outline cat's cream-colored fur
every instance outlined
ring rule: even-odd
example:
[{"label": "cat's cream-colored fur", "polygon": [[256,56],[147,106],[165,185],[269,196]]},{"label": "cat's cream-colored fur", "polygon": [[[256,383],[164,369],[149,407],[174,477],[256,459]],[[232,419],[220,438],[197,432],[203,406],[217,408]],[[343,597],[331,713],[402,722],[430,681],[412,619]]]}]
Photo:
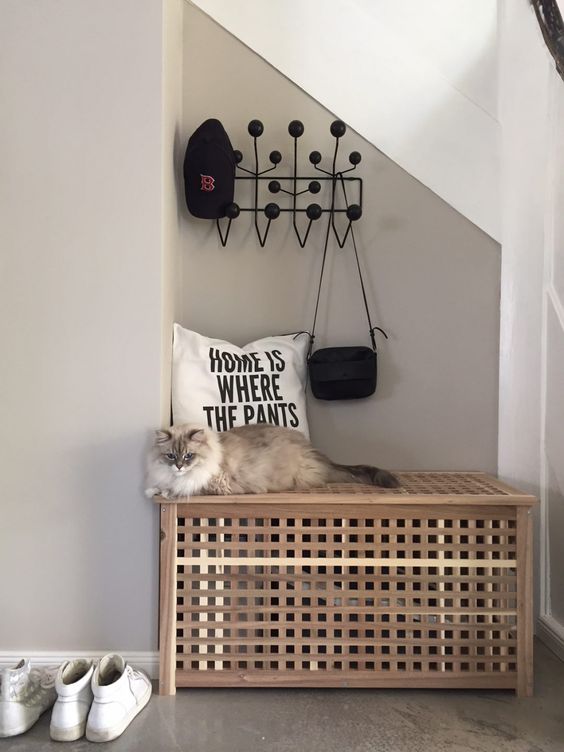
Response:
[{"label": "cat's cream-colored fur", "polygon": [[323,486],[329,483],[360,483],[391,487],[398,486],[397,480],[390,472],[366,465],[349,466],[337,464],[315,449],[298,430],[266,424],[257,424],[238,427],[221,433],[193,425],[174,426],[167,431],[157,431],[148,461],[146,494],[150,497],[160,494],[166,498],[177,498],[205,494],[225,495],[230,494],[247,494],[305,490]]}]

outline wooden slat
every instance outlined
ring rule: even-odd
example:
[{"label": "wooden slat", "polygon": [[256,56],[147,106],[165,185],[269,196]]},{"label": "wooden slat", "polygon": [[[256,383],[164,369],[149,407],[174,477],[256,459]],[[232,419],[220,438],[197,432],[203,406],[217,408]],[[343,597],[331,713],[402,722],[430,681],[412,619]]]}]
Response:
[{"label": "wooden slat", "polygon": [[[474,611],[470,610],[462,610],[449,607],[403,607],[397,608],[381,607],[379,608],[371,608],[370,613],[378,614],[401,615],[427,615],[431,614],[467,616],[480,616],[484,615],[507,616],[517,616],[517,609],[491,609],[483,608]],[[254,610],[264,612],[271,610],[276,613],[276,607],[268,607],[259,606],[254,608]],[[218,606],[217,611],[211,612],[212,606],[206,608],[206,612],[217,613],[223,613]],[[288,622],[285,626],[288,628],[294,628],[298,625],[294,622]],[[307,612],[310,613],[314,610],[309,606]],[[304,628],[304,624],[300,622],[299,627]],[[231,607],[226,606],[225,609],[231,611]],[[494,627],[489,624],[490,629]],[[194,610],[193,613],[200,613]],[[289,614],[293,611],[288,610]]]},{"label": "wooden slat", "polygon": [[[457,609],[446,610],[448,607],[430,607],[426,606],[414,607],[409,612],[405,606],[393,608],[387,606],[375,608],[374,606],[332,604],[320,606],[288,606],[265,604],[234,604],[218,606],[206,603],[205,605],[183,605],[178,609],[178,613],[216,613],[247,614],[257,612],[265,614],[269,613],[292,614],[313,614],[326,613],[328,609],[341,614],[376,615],[410,614],[438,616],[445,614],[449,616],[457,615],[462,617],[475,616],[484,616],[517,615],[517,608],[502,608]],[[484,626],[494,627],[495,622],[484,622]],[[386,626],[386,622],[377,621],[374,623]],[[480,622],[476,622],[477,628]]]},{"label": "wooden slat", "polygon": [[[232,542],[222,542],[224,556],[229,556],[236,551],[240,556],[244,552],[294,550],[297,546],[306,551],[323,551],[329,554],[333,551],[350,551],[372,553],[377,549],[387,550],[391,543],[369,542],[329,542],[279,541],[275,542],[265,541],[242,541]],[[392,547],[407,551],[430,551],[455,552],[516,553],[516,544],[500,544],[450,543],[414,542],[406,541],[401,543],[397,543]],[[218,550],[218,541],[196,541],[182,544],[186,552],[191,552],[191,556],[202,550]]]},{"label": "wooden slat", "polygon": [[[440,505],[452,510],[462,506],[478,508],[488,507],[494,504],[501,507],[532,506],[536,503],[533,497],[525,496],[514,497],[504,496],[438,496],[399,496],[379,494],[365,494],[361,496],[353,494],[321,494],[308,494],[307,503],[327,508],[333,505],[346,506],[362,504],[371,507],[377,506],[402,507],[410,506],[421,507]],[[235,496],[209,496],[191,497],[189,501],[178,500],[179,515],[184,516],[188,513],[196,512],[203,517],[224,516],[227,505],[232,509],[242,507],[248,512],[251,508],[256,512],[259,505],[262,509],[262,516],[266,516],[263,509],[278,505],[291,510],[294,505],[304,505],[304,496],[298,493],[284,494],[272,493]],[[172,503],[157,496],[161,503]]]},{"label": "wooden slat", "polygon": [[528,697],[533,695],[533,628],[532,621],[533,599],[532,579],[533,575],[532,566],[533,535],[531,509],[519,509],[517,534],[519,562],[517,587],[518,591],[517,605],[518,609],[517,623],[519,672],[518,697]]},{"label": "wooden slat", "polygon": [[[186,573],[182,576],[184,581],[196,583],[201,580],[209,581],[234,582],[244,581],[249,582],[257,581],[287,583],[295,581],[296,573],[272,572],[270,569],[261,573],[252,569],[243,573],[224,573],[220,574]],[[441,581],[446,584],[486,584],[503,583],[516,585],[516,575],[472,575],[441,575]],[[326,573],[311,572],[305,575],[310,583],[358,582],[360,575],[346,572],[341,573],[337,576],[331,571]],[[416,582],[417,583],[436,583],[439,575],[386,574],[386,583],[401,584]],[[375,582],[375,592],[379,592],[377,586],[382,583]]]},{"label": "wooden slat", "polygon": [[[372,628],[376,630],[427,631],[439,632],[444,631],[512,631],[516,632],[517,628],[516,617],[514,621],[485,622],[470,620],[464,622],[444,621],[431,622],[410,620],[398,621],[350,622],[310,622],[310,626],[326,624],[332,628],[339,624],[343,630],[353,628],[352,624],[360,624],[365,628]],[[311,613],[311,609],[304,609],[300,611],[289,608],[261,607],[260,613],[264,615],[273,614]],[[369,613],[355,607],[338,607],[338,614]],[[243,609],[229,608],[229,615],[255,613],[256,609]],[[245,622],[235,621],[221,622],[234,627],[245,627]],[[183,621],[178,623],[185,628],[190,628],[198,622]],[[205,610],[211,614],[216,613],[223,613],[219,608],[210,606]],[[291,624],[287,622],[279,622],[280,627],[290,628]],[[304,627],[304,622],[292,622],[293,626]],[[194,608],[193,613],[199,613],[203,612]],[[265,627],[273,622],[264,621]],[[411,614],[416,617],[421,614]],[[497,612],[493,617],[497,618]],[[451,614],[446,618],[452,618]]]},{"label": "wooden slat", "polygon": [[423,675],[419,672],[412,671],[408,672],[342,671],[336,672],[331,675],[323,675],[323,672],[299,671],[238,671],[177,671],[177,687],[330,687],[352,688],[356,687],[389,688],[410,688],[511,689],[516,687],[516,675],[510,672],[494,674],[488,673],[445,674],[437,671]]},{"label": "wooden slat", "polygon": [[[479,601],[480,610],[487,601],[496,601],[495,608],[499,608],[504,601],[516,602],[516,597],[507,597],[502,594],[481,593],[477,598],[475,593],[452,594],[448,597],[435,591],[431,594],[422,595],[411,593],[393,594],[393,596],[380,597],[369,596],[364,592],[353,590],[342,592],[316,593],[312,594],[310,590],[238,590],[232,591],[202,590],[192,590],[189,595],[190,599],[196,599],[210,605],[209,600],[222,598],[231,607],[238,605],[242,601],[247,602],[249,608],[259,609],[267,606],[267,601],[276,600],[275,606],[280,605],[280,601],[291,599],[293,604],[300,606],[299,601],[307,601],[310,605],[305,607],[314,612],[329,608],[338,609],[343,601],[348,601],[352,607],[366,607],[370,613],[378,613],[379,608],[383,614],[394,605],[401,609],[412,605],[423,609],[429,607],[445,608],[450,604],[446,602],[465,601],[455,605],[462,610],[479,607],[477,603],[471,606],[471,601]],[[258,598],[260,605],[255,605]],[[437,601],[444,601],[438,606]]]},{"label": "wooden slat", "polygon": [[[374,595],[374,591],[340,590],[316,590],[298,591],[294,589],[283,590],[247,589],[217,589],[207,588],[193,588],[189,591],[183,590],[189,596],[212,598],[221,596],[232,600],[252,597],[273,598],[306,597],[323,605],[330,599],[332,606],[335,599],[351,598],[374,601],[374,605],[388,605],[391,600],[399,601],[408,599],[421,601],[442,599],[447,600],[461,599],[468,600],[498,601],[515,600],[517,591],[506,591],[502,592],[473,590],[459,591],[415,590],[387,591]],[[373,594],[368,597],[367,592]]]},{"label": "wooden slat", "polygon": [[159,637],[160,664],[159,669],[159,693],[163,695],[174,695],[176,691],[175,672],[176,632],[175,634],[176,612],[176,511],[172,505],[162,505],[160,511],[160,604]]},{"label": "wooden slat", "polygon": [[[229,495],[229,504],[248,504],[250,499],[265,505],[283,503],[301,503],[306,496],[308,504],[357,504],[361,503],[393,505],[397,503],[405,503],[405,496],[411,497],[409,503],[420,504],[432,504],[436,502],[449,505],[488,504],[497,503],[510,506],[531,505],[536,503],[536,499],[513,488],[493,477],[483,473],[442,473],[420,472],[401,472],[397,474],[403,487],[396,489],[381,489],[370,486],[349,485],[329,487],[296,493],[276,493],[260,495]],[[193,497],[184,504],[192,506],[202,503],[225,503],[225,497]],[[178,505],[183,504],[183,500],[179,500]],[[157,496],[157,501],[164,501]]]},{"label": "wooden slat", "polygon": [[[323,558],[315,557],[258,557],[253,556],[243,557],[226,556],[215,561],[211,558],[206,561],[208,566],[218,565],[225,566],[275,566],[280,567],[297,566],[320,567],[426,567],[432,567],[441,570],[447,568],[474,568],[489,569],[516,568],[516,560],[508,559],[464,559],[458,558],[446,559],[390,558],[368,557],[363,558],[353,557],[340,558],[332,557]],[[178,564],[184,566],[195,566],[202,562],[200,557],[187,557],[181,556],[176,559]]]},{"label": "wooden slat", "polygon": [[[210,652],[204,653],[198,652],[181,654],[185,661],[208,659],[217,660],[220,654],[223,660],[248,660],[252,659],[277,660],[307,659],[313,657],[322,660],[334,659],[339,660],[376,660],[381,661],[387,658],[388,654],[384,656],[379,652],[382,647],[396,648],[405,646],[405,640],[373,641],[366,640],[375,651],[370,653],[364,651],[365,644],[347,644],[342,647],[356,648],[358,652],[344,651],[340,653],[332,653],[315,651],[309,652],[301,650],[307,646],[303,644],[296,646],[296,651],[286,652],[289,644],[273,643],[270,647],[279,651],[275,653],[271,650],[259,653],[230,652],[232,647],[224,644],[222,653]],[[420,647],[441,646],[451,648],[455,651],[461,647],[487,647],[488,640],[475,641],[460,643],[455,640],[440,640],[426,639],[417,642]],[[454,651],[453,655],[441,656],[442,661],[452,660],[460,663],[481,661],[481,658],[470,657]],[[487,659],[496,662],[504,661],[510,663],[517,663],[516,655],[507,654],[502,657],[491,657]],[[416,659],[426,663],[437,662],[437,655],[417,654]],[[517,640],[504,640],[499,642],[499,647],[510,648],[515,648]],[[322,639],[310,644],[319,649],[321,642],[329,648],[329,643],[325,644]],[[392,653],[393,657],[398,657],[403,654]]]},{"label": "wooden slat", "polygon": [[[361,650],[368,645],[374,649],[389,646],[396,646],[407,647],[405,638],[362,637],[356,638],[332,638],[324,636],[315,636],[308,639],[296,641],[292,638],[280,637],[268,638],[268,643],[264,645],[266,654],[275,646],[284,646],[295,645],[299,648],[305,645],[325,645],[336,644],[343,647],[360,645]],[[455,636],[451,637],[417,638],[416,647],[445,645],[455,648],[491,647],[491,640],[487,638],[479,639],[463,639]],[[226,638],[232,639],[235,646],[250,645],[255,645],[251,637],[247,638],[243,636],[226,634]],[[517,647],[517,639],[505,639],[496,640],[496,648],[505,647]],[[195,645],[190,637],[178,638],[178,644]],[[252,629],[263,629],[265,624],[258,621]],[[213,629],[218,623],[208,623],[207,628]],[[210,645],[222,644],[224,648],[230,643],[216,643],[210,642]],[[226,632],[235,631],[225,628]],[[241,636],[241,643],[236,641]],[[252,641],[244,642],[245,638]]]},{"label": "wooden slat", "polygon": [[500,519],[501,515],[515,515],[516,506],[532,506],[531,497],[524,497],[519,504],[515,504],[512,497],[468,497],[464,500],[439,497],[432,499],[424,497],[387,497],[370,501],[370,497],[338,494],[334,496],[323,494],[312,500],[297,493],[292,495],[273,494],[241,496],[234,504],[231,500],[236,497],[217,496],[192,497],[189,503],[181,500],[176,505],[179,518],[192,517],[209,519],[230,517],[239,518],[263,518],[282,517],[310,519],[324,518],[329,519],[351,516],[351,506],[358,519],[370,516],[383,516],[377,508],[386,508],[386,519],[408,519],[412,518],[437,519],[466,519],[469,513],[485,519]]},{"label": "wooden slat", "polygon": [[[373,672],[388,671],[392,668],[403,674],[415,670],[427,672],[432,675],[434,671],[451,671],[460,675],[477,671],[492,674],[505,670],[517,675],[517,661],[514,655],[502,657],[481,656],[477,659],[455,653],[447,646],[440,649],[450,651],[445,655],[438,654],[428,655],[413,655],[403,652],[395,652],[391,646],[385,654],[357,652],[328,653],[315,651],[312,647],[309,653],[304,645],[304,652],[274,653],[259,652],[235,653],[218,653],[213,651],[187,654],[183,654],[178,670],[213,672],[256,669],[263,670],[273,668],[272,663],[278,663],[277,668],[282,671],[295,671],[302,669],[315,670],[314,661],[325,661],[327,665],[318,667],[323,673],[330,669],[343,672],[349,668],[358,670],[363,667],[370,668]],[[293,666],[283,665],[290,661]],[[332,646],[328,645],[326,649],[331,650]],[[219,664],[214,670],[213,664]],[[307,661],[310,665],[304,666]],[[337,662],[342,665],[335,666]]]},{"label": "wooden slat", "polygon": [[[312,535],[331,535],[337,537],[361,536],[368,535],[378,536],[390,534],[395,535],[402,534],[407,535],[436,536],[440,535],[482,537],[492,532],[485,527],[459,527],[442,525],[436,527],[426,524],[418,526],[400,526],[389,524],[390,520],[386,521],[372,517],[373,525],[357,525],[344,528],[332,523],[337,522],[339,518],[328,518],[330,524],[301,526],[304,516],[291,518],[298,523],[281,528],[280,524],[263,525],[250,528],[239,523],[246,518],[238,515],[230,518],[228,526],[193,524],[187,525],[183,523],[178,525],[178,534],[197,535],[202,534],[230,536],[267,535],[285,533],[301,538]],[[514,516],[502,520],[498,514],[494,519],[514,526],[496,528],[496,534],[514,537],[516,533],[516,517]],[[410,518],[401,517],[391,518],[392,522],[401,519],[411,522],[427,523],[422,514]],[[452,523],[464,521],[468,522],[468,515],[461,515],[448,520]],[[439,517],[433,517],[432,520],[438,521]],[[502,511],[507,515],[507,508]],[[288,521],[282,518],[283,523]],[[309,514],[311,519],[311,508]]]}]

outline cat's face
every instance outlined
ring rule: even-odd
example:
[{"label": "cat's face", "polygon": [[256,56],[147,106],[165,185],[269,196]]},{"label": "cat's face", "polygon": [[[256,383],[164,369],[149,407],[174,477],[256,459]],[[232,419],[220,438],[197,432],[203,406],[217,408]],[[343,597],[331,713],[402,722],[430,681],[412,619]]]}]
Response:
[{"label": "cat's face", "polygon": [[156,431],[155,445],[159,451],[158,461],[168,467],[175,477],[181,477],[205,461],[207,454],[207,444],[205,430],[196,428],[180,432],[174,430],[170,431]]}]

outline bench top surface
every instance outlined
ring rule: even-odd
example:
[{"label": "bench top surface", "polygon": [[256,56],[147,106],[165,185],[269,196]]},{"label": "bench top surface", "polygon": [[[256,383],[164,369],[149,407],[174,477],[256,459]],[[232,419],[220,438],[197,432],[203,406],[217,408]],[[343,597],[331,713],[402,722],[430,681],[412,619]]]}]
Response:
[{"label": "bench top surface", "polygon": [[489,474],[478,472],[417,472],[395,472],[401,484],[399,488],[389,489],[357,484],[333,485],[307,491],[219,496],[207,495],[180,498],[172,500],[157,496],[153,500],[160,504],[220,505],[239,504],[243,505],[270,504],[357,504],[406,505],[435,504],[446,505],[532,506],[537,503],[536,497],[516,489]]}]

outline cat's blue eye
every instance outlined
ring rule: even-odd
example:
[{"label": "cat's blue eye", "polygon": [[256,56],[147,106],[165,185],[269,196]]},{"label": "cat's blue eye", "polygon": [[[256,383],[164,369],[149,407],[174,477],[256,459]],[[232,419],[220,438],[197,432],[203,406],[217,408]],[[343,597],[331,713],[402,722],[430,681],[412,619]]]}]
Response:
[{"label": "cat's blue eye", "polygon": [[174,461],[177,459],[177,455],[174,453],[168,453],[164,456],[169,460]]},{"label": "cat's blue eye", "polygon": [[194,456],[192,452],[189,452],[184,455],[184,460],[187,461],[191,460],[193,457]]}]

